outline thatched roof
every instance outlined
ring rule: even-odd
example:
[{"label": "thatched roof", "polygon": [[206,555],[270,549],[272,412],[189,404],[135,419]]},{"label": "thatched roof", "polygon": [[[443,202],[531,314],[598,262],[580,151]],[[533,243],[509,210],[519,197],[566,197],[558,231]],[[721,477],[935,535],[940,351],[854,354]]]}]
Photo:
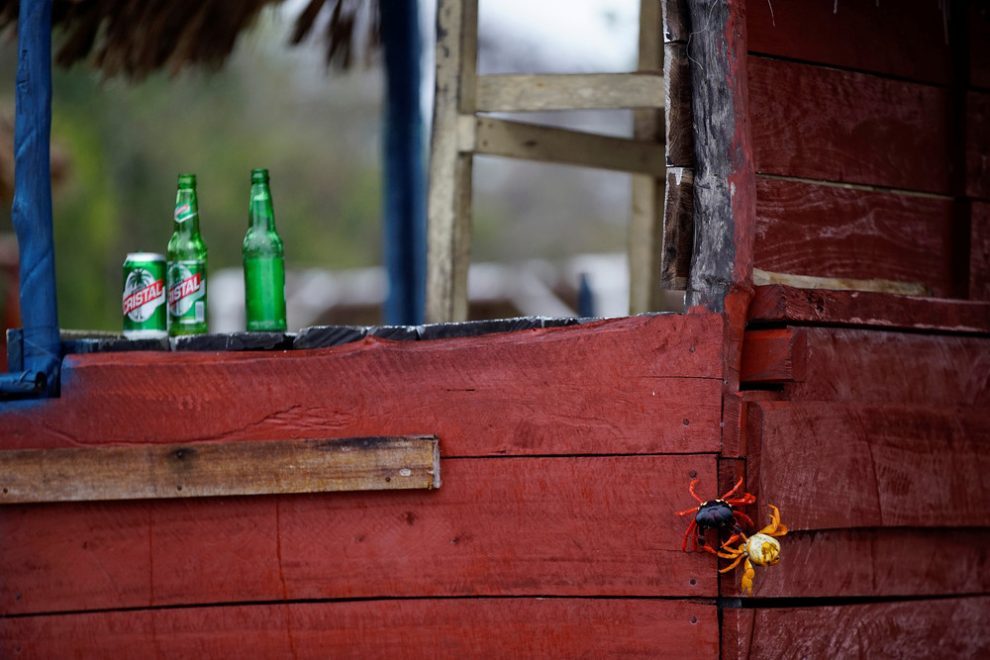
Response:
[{"label": "thatched roof", "polygon": [[[165,70],[173,74],[189,66],[219,67],[231,53],[241,32],[251,27],[266,6],[278,4],[284,0],[200,0],[196,2],[179,0],[53,0],[53,26],[56,31],[56,62],[64,68],[85,60],[108,76],[122,75],[137,80],[155,71]],[[364,45],[366,57],[378,44],[378,0],[310,0],[296,19],[291,42],[296,45],[319,30],[326,43],[327,65],[347,69],[358,57],[357,48]],[[18,0],[0,0],[0,29],[9,29],[17,24]]]}]

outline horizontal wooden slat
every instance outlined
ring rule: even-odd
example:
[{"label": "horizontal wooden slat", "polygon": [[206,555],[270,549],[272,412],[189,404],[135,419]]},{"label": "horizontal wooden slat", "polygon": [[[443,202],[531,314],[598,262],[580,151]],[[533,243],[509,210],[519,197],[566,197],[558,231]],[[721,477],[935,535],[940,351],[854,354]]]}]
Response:
[{"label": "horizontal wooden slat", "polygon": [[915,282],[900,282],[878,279],[855,279],[811,276],[786,273],[770,272],[758,268],[753,268],[753,283],[758,286],[763,286],[773,284],[781,284],[803,289],[826,290],[841,290],[884,293],[900,295],[923,295],[928,292],[923,284]]},{"label": "horizontal wooden slat", "polygon": [[[859,529],[812,532],[796,532],[788,534],[783,541],[780,564],[767,568],[758,568],[752,596],[761,598],[856,597],[943,595],[990,592],[990,554],[986,549],[990,542],[990,529],[954,529],[939,531],[911,529]],[[721,594],[738,596],[739,574],[723,577]]]},{"label": "horizontal wooden slat", "polygon": [[725,660],[744,660],[766,658],[984,658],[990,653],[990,634],[985,624],[990,608],[990,597],[965,598],[794,608],[726,609],[723,613],[721,657]]},{"label": "horizontal wooden slat", "polygon": [[753,265],[767,271],[837,278],[878,279],[902,282],[921,282],[935,296],[948,296],[952,294],[951,247],[953,204],[949,198],[886,193],[757,176],[757,223]]},{"label": "horizontal wooden slat", "polygon": [[471,338],[408,342],[389,341],[371,337],[336,348],[271,354],[222,353],[218,354],[138,353],[67,356],[64,362],[61,397],[43,402],[5,405],[0,414],[0,448],[15,449],[137,442],[165,444],[209,440],[255,440],[433,434],[440,438],[443,456],[668,452],[689,453],[719,450],[722,321],[717,315],[690,314],[640,317],[562,328],[549,328]]},{"label": "horizontal wooden slat", "polygon": [[938,193],[949,193],[952,189],[950,178],[947,89],[891,80],[869,75],[750,56],[748,63],[753,150],[757,171],[761,173],[864,184]]},{"label": "horizontal wooden slat", "polygon": [[836,66],[877,72],[921,81],[945,84],[949,83],[951,51],[944,32],[944,15],[938,3],[927,0],[902,0],[892,3],[856,0],[835,4],[835,0],[806,0],[801,2],[753,2],[747,4],[747,24],[748,46],[751,51]]},{"label": "horizontal wooden slat", "polygon": [[696,475],[704,492],[715,491],[716,475],[714,454],[680,456],[462,459],[444,461],[444,487],[433,491],[405,491],[243,498],[11,506],[0,508],[0,612],[7,614],[192,604],[340,598],[509,595],[714,597],[718,590],[713,558],[705,553],[682,553],[681,538],[687,522],[673,513],[693,505],[686,485]]},{"label": "horizontal wooden slat", "polygon": [[983,302],[902,296],[888,294],[850,291],[808,290],[780,285],[757,286],[748,311],[749,321],[754,322],[786,322],[851,325],[871,327],[966,333],[990,333],[990,304]]},{"label": "horizontal wooden slat", "polygon": [[784,328],[785,329],[755,330],[746,332],[743,344],[739,378],[742,383],[779,383],[805,380],[807,353],[806,331],[802,329]]},{"label": "horizontal wooden slat", "polygon": [[121,500],[408,489],[430,489],[440,486],[439,450],[436,437],[379,437],[325,440],[201,443],[0,451],[0,504],[108,500]]},{"label": "horizontal wooden slat", "polygon": [[790,530],[896,527],[990,527],[990,515],[983,503],[990,497],[990,483],[985,476],[990,470],[990,415],[985,411],[910,406],[766,402],[750,403],[748,413],[748,448],[755,461],[757,489],[760,505],[777,504]]},{"label": "horizontal wooden slat", "polygon": [[96,657],[143,658],[154,652],[161,657],[188,658],[215,657],[296,658],[346,658],[399,657],[404,658],[531,657],[550,658],[652,656],[718,658],[718,625],[715,605],[692,602],[604,599],[474,599],[466,600],[384,600],[357,602],[281,604],[97,613],[0,620],[0,644],[12,658]]},{"label": "horizontal wooden slat", "polygon": [[476,109],[481,112],[508,112],[591,109],[664,108],[663,78],[657,73],[603,73],[599,74],[482,75],[477,78]]},{"label": "horizontal wooden slat", "polygon": [[663,177],[666,171],[664,149],[662,143],[601,135],[554,127],[484,117],[476,119],[474,144],[461,144],[462,150],[483,154],[580,166]]},{"label": "horizontal wooden slat", "polygon": [[806,342],[807,373],[813,375],[800,382],[789,382],[783,388],[788,400],[860,403],[886,403],[925,406],[990,409],[990,338],[966,337],[834,328],[803,328],[801,332]]},{"label": "horizontal wooden slat", "polygon": [[990,202],[973,202],[971,206],[970,276],[970,283],[969,292],[972,299],[990,302]]}]

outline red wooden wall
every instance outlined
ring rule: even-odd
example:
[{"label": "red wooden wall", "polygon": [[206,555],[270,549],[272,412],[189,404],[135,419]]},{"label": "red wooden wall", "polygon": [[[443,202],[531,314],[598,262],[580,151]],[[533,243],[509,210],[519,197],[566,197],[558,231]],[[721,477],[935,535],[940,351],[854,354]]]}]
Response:
[{"label": "red wooden wall", "polygon": [[705,491],[715,491],[721,420],[723,321],[719,315],[700,313],[639,318],[463,339],[398,342],[372,338],[336,348],[282,353],[122,353],[67,357],[61,399],[4,407],[0,420],[4,448],[83,446],[108,443],[232,440],[430,433],[441,439],[443,487],[435,491],[18,506],[0,507],[0,655],[7,657],[146,657],[152,652],[171,657],[229,656],[248,647],[256,657],[416,657],[657,655],[715,658],[718,650],[717,579],[712,556],[680,552],[684,520],[672,513],[692,505],[686,484],[696,475]]},{"label": "red wooden wall", "polygon": [[934,296],[988,299],[988,203],[990,199],[990,20],[990,2],[960,3],[969,16],[948,22],[941,3],[928,0],[876,3],[869,0],[811,0],[799,3],[747,2],[749,94],[757,186],[757,235],[754,265],[765,270],[806,275],[918,282]]}]

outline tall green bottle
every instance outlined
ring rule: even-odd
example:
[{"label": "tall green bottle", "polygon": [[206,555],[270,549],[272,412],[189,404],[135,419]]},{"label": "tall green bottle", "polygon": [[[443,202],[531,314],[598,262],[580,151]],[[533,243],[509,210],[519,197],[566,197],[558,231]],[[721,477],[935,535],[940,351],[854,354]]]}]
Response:
[{"label": "tall green bottle", "polygon": [[286,327],[286,309],[284,291],[284,252],[283,243],[276,231],[273,206],[269,183],[269,175],[267,169],[254,169],[251,173],[251,185],[248,229],[242,245],[245,288],[246,330],[251,331],[284,331]]},{"label": "tall green bottle", "polygon": [[197,196],[196,191],[196,178],[194,174],[179,174],[178,187],[174,212],[173,233],[167,246],[167,286],[168,324],[169,334],[173,336],[207,333],[206,309],[207,301],[207,248],[200,234]]}]

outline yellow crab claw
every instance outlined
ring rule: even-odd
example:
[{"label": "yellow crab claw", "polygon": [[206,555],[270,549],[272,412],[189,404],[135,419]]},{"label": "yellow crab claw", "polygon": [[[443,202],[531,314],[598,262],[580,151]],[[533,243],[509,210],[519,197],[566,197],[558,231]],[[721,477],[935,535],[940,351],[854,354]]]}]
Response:
[{"label": "yellow crab claw", "polygon": [[781,518],[779,510],[776,506],[770,504],[769,507],[771,509],[770,524],[763,528],[759,533],[778,537],[786,535],[788,531],[787,527],[781,523]]},{"label": "yellow crab claw", "polygon": [[755,575],[755,570],[747,557],[744,564],[744,570],[741,579],[741,590],[748,595],[752,594]]}]

